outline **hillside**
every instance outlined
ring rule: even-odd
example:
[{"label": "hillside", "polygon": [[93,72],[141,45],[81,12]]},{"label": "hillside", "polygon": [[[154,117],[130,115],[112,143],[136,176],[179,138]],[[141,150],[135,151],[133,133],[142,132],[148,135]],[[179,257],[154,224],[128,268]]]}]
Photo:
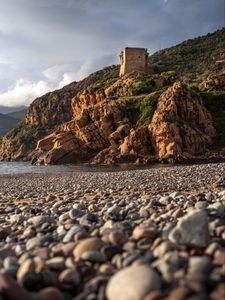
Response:
[{"label": "hillside", "polygon": [[0,137],[7,133],[10,130],[14,127],[16,126],[16,125],[19,121],[19,119],[14,118],[10,116],[2,114],[0,114]]},{"label": "hillside", "polygon": [[34,100],[28,110],[26,117],[9,133],[4,137],[0,147],[0,159],[32,159],[34,163],[42,164],[87,161],[94,163],[112,163],[131,162],[146,163],[152,161],[184,161],[197,158],[223,157],[225,145],[225,74],[225,28],[206,36],[184,42],[174,47],[157,52],[149,58],[149,74],[132,73],[119,79],[119,66],[113,66],[107,67],[90,75],[80,82],[74,82],[59,90],[47,94]]},{"label": "hillside", "polygon": [[6,114],[11,117],[19,120],[23,119],[26,115],[27,111],[27,109],[22,109],[24,110],[14,111]]},{"label": "hillside", "polygon": [[208,35],[185,41],[182,43],[173,47],[162,50],[155,53],[149,58],[149,65],[151,70],[156,73],[159,73],[167,71],[174,71],[184,75],[192,74],[192,80],[200,81],[205,79],[209,75],[212,73],[216,73],[220,72],[224,69],[225,65],[225,28],[224,28],[213,33],[209,33]]},{"label": "hillside", "polygon": [[25,106],[16,106],[12,107],[4,106],[0,105],[0,113],[3,114],[8,114],[21,111],[25,110],[28,108]]}]

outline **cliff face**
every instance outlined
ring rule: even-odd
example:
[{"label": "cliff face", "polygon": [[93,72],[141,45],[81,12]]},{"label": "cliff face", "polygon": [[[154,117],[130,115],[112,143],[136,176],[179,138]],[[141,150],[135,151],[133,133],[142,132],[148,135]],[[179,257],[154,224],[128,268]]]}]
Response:
[{"label": "cliff face", "polygon": [[[24,120],[20,123],[0,141],[0,160],[30,159],[37,164],[51,164],[70,163],[82,161],[107,164],[128,162],[141,163],[147,163],[153,160],[182,160],[196,157],[225,156],[225,67],[224,63],[225,55],[225,30],[221,30],[216,33],[192,40],[171,48],[160,51],[150,57],[150,69],[148,74],[136,73],[131,73],[120,78],[118,66],[111,66],[90,75],[82,81],[73,83],[61,89],[45,95],[35,100],[30,106]],[[205,51],[199,51],[203,47]]]},{"label": "cliff face", "polygon": [[30,159],[33,151],[36,146],[36,141],[43,137],[47,134],[54,131],[58,125],[68,121],[72,118],[71,105],[71,98],[77,90],[75,88],[76,82],[67,87],[63,93],[57,91],[47,94],[42,97],[36,99],[30,106],[24,119],[11,131],[4,137],[3,137],[0,148],[0,159],[8,160],[23,159]]},{"label": "cliff face", "polygon": [[0,160],[6,160],[31,159],[31,158],[39,140],[57,130],[63,124],[71,120],[73,115],[71,105],[72,98],[81,91],[94,84],[104,76],[112,77],[116,75],[112,72],[119,70],[116,66],[111,66],[90,75],[85,79],[79,82],[73,82],[59,90],[54,91],[36,99],[32,102],[24,119],[12,130],[0,140]]},{"label": "cliff face", "polygon": [[180,82],[177,82],[160,96],[158,105],[151,124],[150,124],[149,128],[154,146],[156,155],[160,158],[168,157],[185,156],[185,157],[202,155],[208,150],[210,145],[212,145],[215,132],[211,115],[206,109],[201,98],[197,94],[190,90],[185,85]]},{"label": "cliff face", "polygon": [[[149,124],[144,125],[139,122],[134,126],[126,116],[126,110],[127,106],[126,102],[110,100],[106,97],[105,92],[91,94],[86,91],[72,99],[72,107],[73,117],[71,121],[63,125],[60,131],[52,134],[39,141],[37,147],[33,161],[38,164],[52,164],[74,162],[86,160],[95,163],[110,163],[133,162],[138,161],[143,163],[147,162],[154,157],[160,159],[181,157],[186,158],[202,155],[207,152],[213,141],[215,135],[215,131],[210,113],[206,109],[201,98],[180,82],[176,82],[164,92],[161,95],[158,100],[158,104],[152,120],[149,119]],[[135,101],[142,101],[140,98]]]},{"label": "cliff face", "polygon": [[69,162],[76,162],[82,160],[87,160],[91,158],[103,149],[108,148],[111,144],[111,139],[113,140],[112,136],[122,124],[127,122],[124,118],[124,114],[121,106],[115,103],[107,101],[104,92],[91,94],[86,91],[78,96],[77,96],[72,99],[72,104],[73,120],[62,125],[60,132],[56,132],[46,137],[38,142],[35,154],[34,161],[39,164]]}]

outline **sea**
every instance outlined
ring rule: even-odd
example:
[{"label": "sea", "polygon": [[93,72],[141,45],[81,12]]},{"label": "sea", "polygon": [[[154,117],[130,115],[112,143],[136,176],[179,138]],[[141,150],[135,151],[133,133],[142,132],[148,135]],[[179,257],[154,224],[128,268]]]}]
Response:
[{"label": "sea", "polygon": [[[56,173],[79,172],[109,172],[122,171],[151,168],[149,166],[136,166],[127,164],[123,164],[114,166],[94,165],[86,164],[80,164],[56,165],[40,166],[32,165],[30,161],[26,162],[19,161],[21,162],[0,162],[0,175],[11,175],[31,173],[38,173],[47,174]],[[153,167],[157,167],[156,165]]]}]

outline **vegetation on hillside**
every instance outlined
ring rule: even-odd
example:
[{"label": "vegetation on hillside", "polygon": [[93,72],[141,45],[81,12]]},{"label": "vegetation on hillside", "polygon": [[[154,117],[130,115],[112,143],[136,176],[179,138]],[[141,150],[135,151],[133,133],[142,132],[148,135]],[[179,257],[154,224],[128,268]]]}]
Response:
[{"label": "vegetation on hillside", "polygon": [[213,144],[213,148],[214,150],[218,150],[224,148],[225,148],[225,92],[218,91],[214,90],[210,91],[201,93],[201,96],[204,101],[206,107],[210,112],[212,116],[217,135]]},{"label": "vegetation on hillside", "polygon": [[125,115],[129,120],[131,122],[132,126],[136,126],[137,124],[138,123],[143,125],[147,125],[152,122],[151,121],[157,106],[159,95],[162,93],[151,93],[153,94],[145,95],[133,96],[120,98],[119,101],[123,101],[125,104]]},{"label": "vegetation on hillside", "polygon": [[173,47],[158,51],[149,57],[149,65],[151,72],[159,74],[166,71],[175,71],[182,74],[189,73],[195,73],[196,76],[202,75],[203,79],[213,72],[219,72],[225,64],[225,28],[224,28],[213,33],[210,33],[205,36],[189,40],[182,43]]},{"label": "vegetation on hillside", "polygon": [[25,119],[24,119],[18,123],[14,129],[9,132],[6,136],[6,138],[10,136],[11,139],[15,139],[15,142],[17,145],[24,144],[25,148],[25,150],[34,150],[36,146],[36,141],[44,137],[46,133],[46,130],[41,126],[35,126],[26,124]]}]

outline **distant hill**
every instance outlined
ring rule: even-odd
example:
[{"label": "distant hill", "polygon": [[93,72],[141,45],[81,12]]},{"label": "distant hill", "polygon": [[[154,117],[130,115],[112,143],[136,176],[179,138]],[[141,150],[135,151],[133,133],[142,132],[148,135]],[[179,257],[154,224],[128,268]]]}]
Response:
[{"label": "distant hill", "polygon": [[16,119],[20,120],[25,117],[26,113],[27,113],[27,109],[22,109],[24,110],[16,111],[12,112],[7,114],[7,116],[12,117]]},{"label": "distant hill", "polygon": [[25,116],[27,111],[27,109],[25,106],[13,107],[6,107],[0,106],[0,137],[4,135],[16,126],[18,122],[22,120]]},{"label": "distant hill", "polygon": [[4,106],[0,105],[0,113],[3,114],[8,114],[20,111],[27,109],[27,107],[25,106],[18,106],[12,107]]},{"label": "distant hill", "polygon": [[14,128],[17,123],[18,123],[20,119],[17,119],[8,115],[2,114],[0,114],[0,136],[2,136],[12,129],[13,128]]}]

